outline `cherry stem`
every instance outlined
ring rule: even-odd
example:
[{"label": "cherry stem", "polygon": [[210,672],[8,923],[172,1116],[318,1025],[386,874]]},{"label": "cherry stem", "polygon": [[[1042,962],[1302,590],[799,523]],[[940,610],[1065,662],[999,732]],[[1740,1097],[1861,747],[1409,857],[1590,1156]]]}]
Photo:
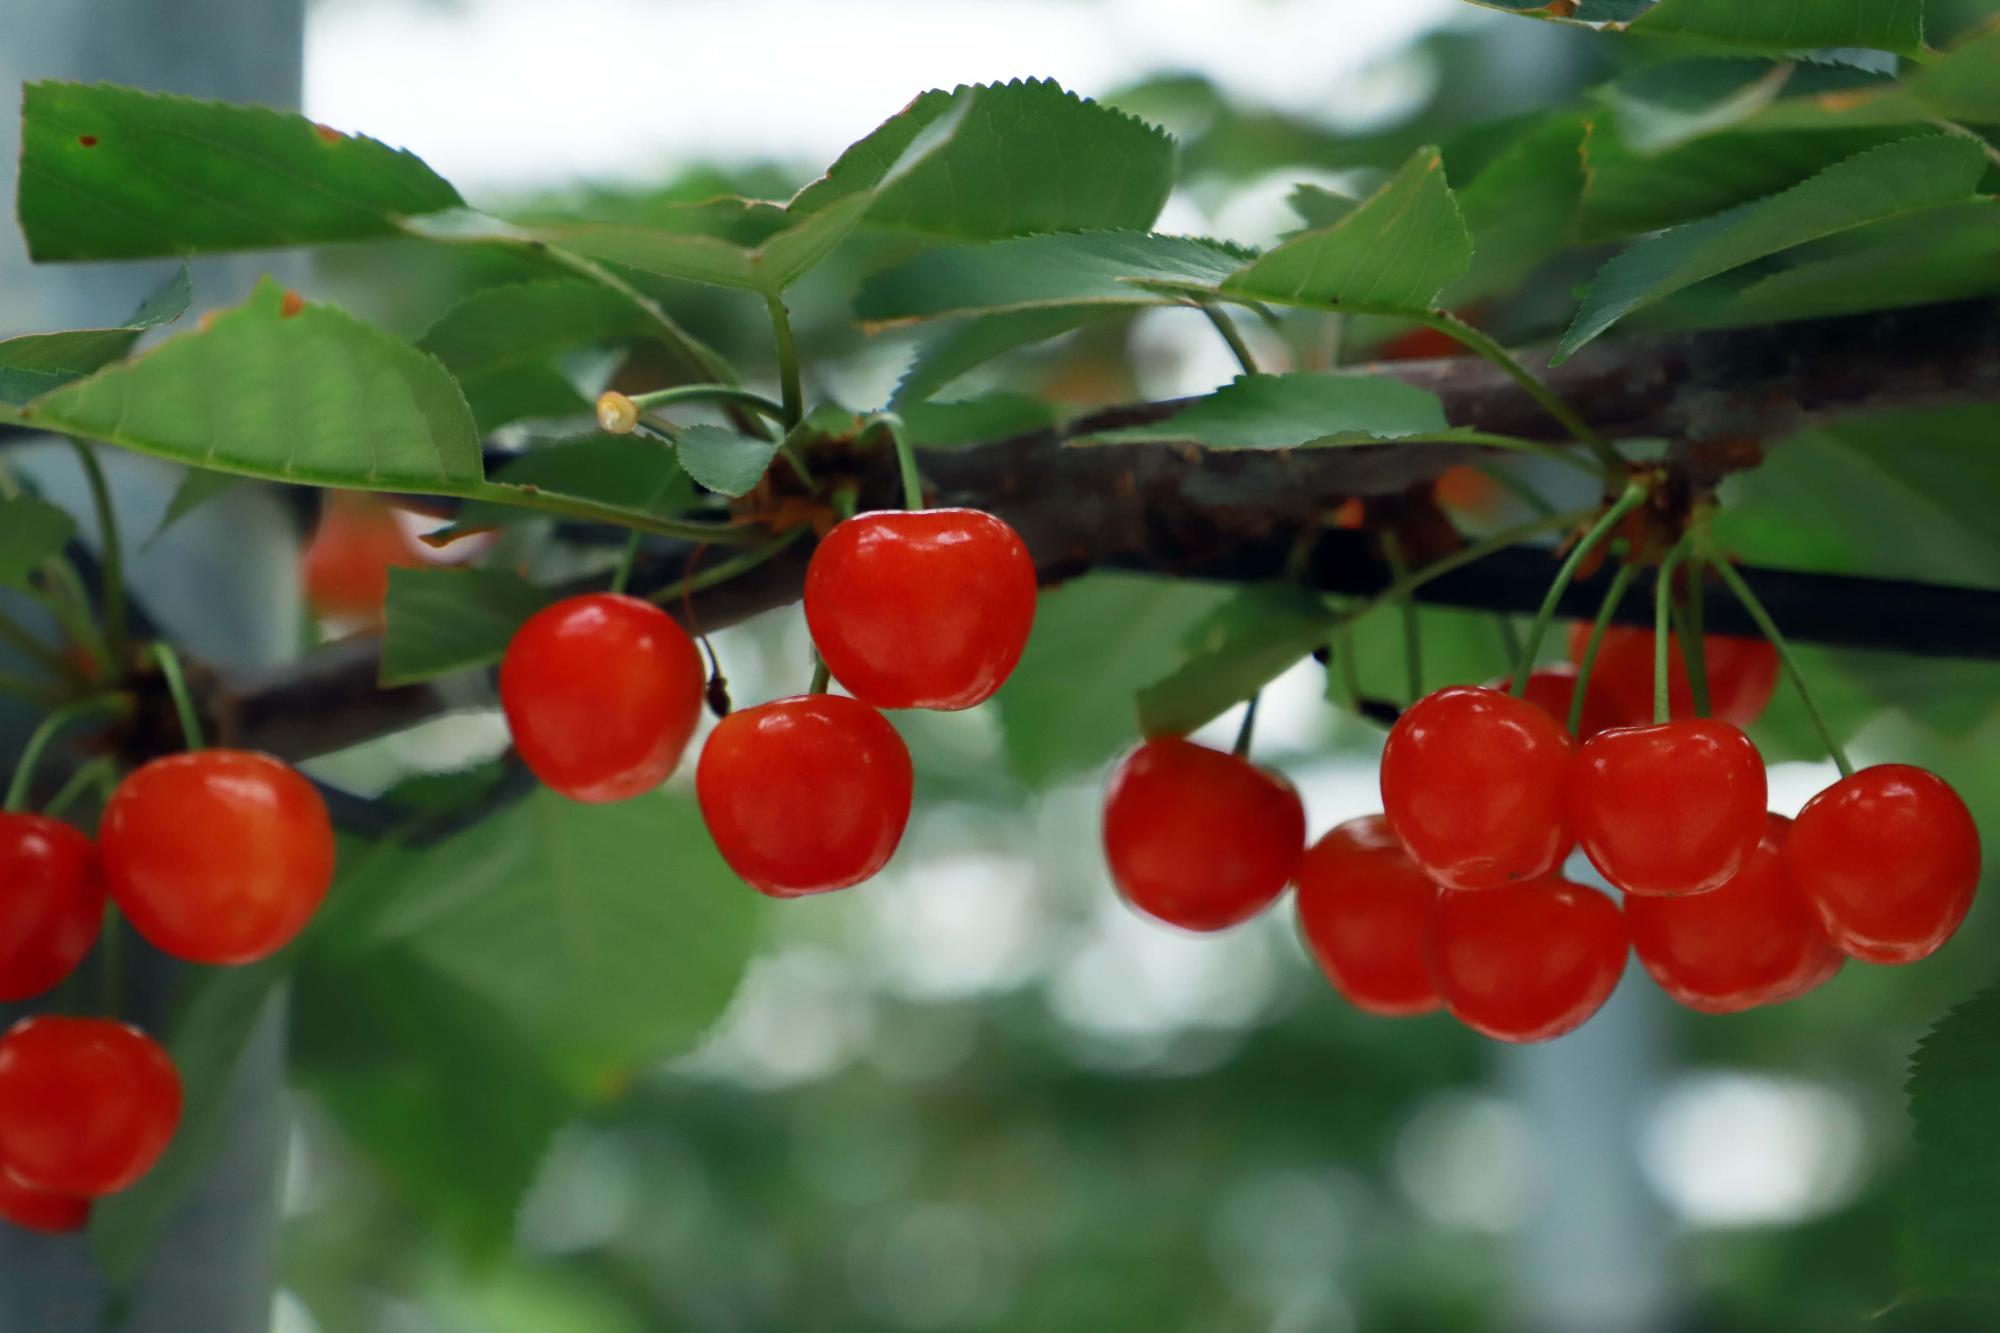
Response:
[{"label": "cherry stem", "polygon": [[631,400],[642,413],[666,408],[680,403],[703,402],[731,403],[747,407],[775,422],[783,424],[786,416],[786,408],[763,394],[742,387],[720,384],[690,384],[630,396]]},{"label": "cherry stem", "polygon": [[101,600],[104,637],[112,676],[121,675],[125,667],[127,615],[122,546],[116,514],[103,471],[92,445],[77,437],[69,437],[69,442],[76,452],[90,491],[99,531],[99,556],[102,585]]},{"label": "cherry stem", "polygon": [[1204,302],[1199,307],[1234,355],[1245,374],[1258,375],[1260,371],[1253,354],[1234,323],[1227,314],[1214,305]]},{"label": "cherry stem", "polygon": [[[1406,599],[1401,604],[1402,630],[1407,696],[1412,705],[1423,696],[1423,687],[1421,626],[1417,606],[1413,599]],[[1380,535],[1385,559],[1395,580],[1400,582],[1408,578],[1409,570],[1394,532],[1384,530]]]},{"label": "cherry stem", "polygon": [[919,511],[925,507],[921,479],[913,449],[905,436],[900,419],[891,414],[885,413],[875,417],[874,422],[888,432],[896,453],[906,511]]},{"label": "cherry stem", "polygon": [[1522,646],[1518,629],[1511,616],[1503,612],[1495,614],[1494,621],[1501,648],[1503,662],[1510,665],[1518,659]]},{"label": "cherry stem", "polygon": [[787,309],[779,296],[767,296],[767,304],[772,321],[783,396],[782,421],[787,428],[796,426],[803,418],[803,397],[799,359]]},{"label": "cherry stem", "polygon": [[1247,757],[1250,752],[1261,695],[1261,690],[1250,696],[1231,752],[1238,757]]},{"label": "cherry stem", "polygon": [[1510,692],[1516,698],[1524,697],[1529,675],[1560,600],[1583,561],[1616,527],[1628,513],[1645,502],[1648,493],[1642,483],[1635,481],[1628,484],[1621,494],[1577,543],[1559,568],[1531,625],[1513,676]]},{"label": "cherry stem", "polygon": [[[1398,445],[1473,445],[1528,454],[1580,470],[1592,477],[1601,479],[1606,475],[1605,470],[1567,448],[1503,434],[1454,428],[1442,433],[1395,437],[1393,442]],[[1532,502],[1547,512],[1548,504],[1536,497]]]},{"label": "cherry stem", "polygon": [[1679,638],[1683,664],[1689,679],[1692,702],[1697,716],[1705,718],[1711,715],[1711,698],[1706,663],[1705,636],[1702,625],[1702,576],[1699,552],[1690,547],[1687,558],[1689,597],[1674,601],[1673,614],[1676,634]]},{"label": "cherry stem", "polygon": [[1614,475],[1625,467],[1624,459],[1552,389],[1511,355],[1503,346],[1468,323],[1447,311],[1429,311],[1416,316],[1419,321],[1453,338],[1478,355],[1495,365],[1512,378],[1578,441],[1587,447],[1599,461],[1607,476]]},{"label": "cherry stem", "polygon": [[1689,539],[1685,538],[1666,555],[1659,569],[1655,595],[1654,692],[1654,724],[1664,724],[1671,719],[1670,670],[1670,622],[1673,600],[1673,575],[1689,551]]},{"label": "cherry stem", "polygon": [[803,536],[807,529],[801,526],[782,533],[767,543],[706,567],[650,594],[648,600],[664,605],[693,593],[722,583],[765,562]]},{"label": "cherry stem", "polygon": [[641,532],[634,530],[629,534],[625,549],[614,571],[610,586],[610,593],[623,595],[626,591],[635,562],[641,548],[643,537]]},{"label": "cherry stem", "polygon": [[1344,626],[1370,613],[1380,606],[1408,597],[1428,582],[1544,532],[1573,525],[1588,517],[1593,510],[1583,509],[1549,515],[1506,529],[1470,544],[1411,573],[1406,578],[1394,580],[1382,591],[1344,613],[1336,626]]},{"label": "cherry stem", "polygon": [[88,761],[77,769],[70,778],[44,806],[43,813],[50,818],[59,818],[89,788],[96,785],[107,797],[116,775],[116,762],[111,756],[99,756]]},{"label": "cherry stem", "polygon": [[1569,732],[1580,739],[1587,690],[1604,637],[1614,613],[1638,573],[1638,566],[1629,563],[1621,565],[1615,574],[1592,625],[1578,668],[1568,721]]},{"label": "cherry stem", "polygon": [[22,751],[0,807],[7,813],[17,813],[25,808],[33,776],[43,755],[57,734],[71,723],[98,714],[112,715],[130,707],[130,697],[121,694],[97,696],[71,703],[48,714],[31,735]]},{"label": "cherry stem", "polygon": [[1332,650],[1336,660],[1335,665],[1345,696],[1345,702],[1350,712],[1359,713],[1362,695],[1356,653],[1356,643],[1352,619],[1344,619],[1334,630]]},{"label": "cherry stem", "polygon": [[816,695],[828,693],[830,682],[830,668],[823,657],[815,651],[814,660],[814,669],[808,693]]},{"label": "cherry stem", "polygon": [[[1851,776],[1854,770],[1844,750],[1836,740],[1809,688],[1792,650],[1759,600],[1724,553],[1709,545],[1707,551],[1709,563],[1729,586],[1746,611],[1775,650],[1823,742],[1843,777]],[[1713,540],[1705,531],[1702,538],[1705,545]]]},{"label": "cherry stem", "polygon": [[157,640],[153,645],[153,653],[170,692],[183,735],[184,748],[189,751],[198,751],[205,748],[205,741],[197,712],[177,655],[169,644]]},{"label": "cherry stem", "polygon": [[[1556,512],[1554,506],[1536,490],[1525,482],[1510,469],[1487,463],[1475,463],[1470,465],[1481,474],[1507,490],[1531,509],[1539,514],[1548,515]],[[1573,456],[1565,451],[1557,450],[1556,455],[1568,461],[1574,461]]]},{"label": "cherry stem", "polygon": [[122,921],[114,904],[107,902],[97,950],[100,988],[100,1010],[107,1017],[117,1018],[122,1006]]}]

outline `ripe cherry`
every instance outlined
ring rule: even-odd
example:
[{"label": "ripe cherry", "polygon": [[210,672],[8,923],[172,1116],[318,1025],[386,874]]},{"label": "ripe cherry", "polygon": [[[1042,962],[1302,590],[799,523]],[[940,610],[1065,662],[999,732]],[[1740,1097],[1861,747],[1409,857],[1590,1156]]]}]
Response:
[{"label": "ripe cherry", "polygon": [[1717,888],[1740,870],[1764,833],[1767,796],[1765,768],[1756,747],[1739,728],[1716,719],[1692,719],[1654,725],[1612,728],[1593,737],[1581,749],[1572,788],[1572,815],[1577,836],[1590,860],[1610,882],[1629,894],[1647,895],[1700,893]]},{"label": "ripe cherry", "polygon": [[1301,928],[1311,952],[1336,990],[1363,1011],[1391,1017],[1428,1013],[1442,1003],[1425,962],[1423,938],[1432,905],[1440,890],[1403,851],[1382,815],[1370,815],[1341,824],[1307,850],[1296,872],[1296,904]]},{"label": "ripe cherry", "polygon": [[1980,837],[1968,809],[1950,785],[1929,771],[1909,765],[1885,764],[1860,770],[1815,795],[1799,814],[1785,849],[1785,864],[1793,885],[1813,905],[1835,945],[1851,956],[1873,963],[1907,963],[1929,956],[1951,937],[1968,912],[1980,877]]},{"label": "ripe cherry", "polygon": [[1148,740],[1119,763],[1106,790],[1102,837],[1110,873],[1119,892],[1133,907],[1165,923],[1194,931],[1218,931],[1256,915],[1280,895],[1296,871],[1304,851],[1306,828],[1302,801],[1288,780],[1237,755],[1210,749],[1179,737],[1167,736]]},{"label": "ripe cherry", "polygon": [[320,614],[370,620],[381,618],[387,593],[390,568],[416,568],[427,563],[399,521],[393,508],[373,495],[336,490],[326,495],[320,522],[302,557],[301,566],[308,601]]},{"label": "ripe cherry", "polygon": [[80,1231],[88,1222],[92,1205],[87,1198],[35,1189],[20,1182],[7,1170],[0,1168],[0,1219],[24,1229],[53,1234]]},{"label": "ripe cherry", "polygon": [[0,1041],[0,1168],[29,1188],[91,1198],[124,1189],[150,1170],[173,1135],[183,1107],[180,1078],[166,1052],[138,1029],[102,1018],[36,1017],[18,1022]]},{"label": "ripe cherry", "polygon": [[775,898],[797,897],[848,887],[879,872],[896,849],[911,810],[914,774],[907,748],[896,731],[873,706],[833,694],[810,694],[782,699],[736,712],[717,723],[702,752],[696,774],[697,795],[709,832],[729,866],[756,889]]},{"label": "ripe cherry", "polygon": [[0,1002],[20,1001],[51,990],[72,972],[95,943],[103,919],[105,895],[97,850],[83,833],[65,823],[35,815],[0,812]]},{"label": "ripe cherry", "polygon": [[632,597],[606,593],[572,597],[537,612],[517,630],[503,658],[499,679],[501,699],[516,749],[530,770],[547,786],[574,800],[597,803],[629,799],[659,786],[677,766],[700,714],[705,674],[698,651],[686,631],[661,608]]},{"label": "ripe cherry", "polygon": [[[1577,668],[1572,664],[1562,663],[1536,667],[1530,673],[1523,697],[1548,713],[1567,729],[1578,678]],[[1594,683],[1586,690],[1585,703],[1580,722],[1580,739],[1587,739],[1598,732],[1616,724],[1614,715],[1599,693]],[[1498,681],[1492,688],[1504,693],[1510,690],[1511,676]]]},{"label": "ripe cherry", "polygon": [[325,803],[313,785],[292,768],[265,754],[212,748],[153,760],[128,775],[112,794],[100,825],[99,840],[109,892],[136,931],[158,949],[186,961],[208,964],[245,964],[277,952],[305,926],[325,896],[335,869],[335,839]]},{"label": "ripe cherry", "polygon": [[[1764,639],[1709,635],[1704,640],[1712,717],[1748,728],[1762,713],[1773,695],[1780,663],[1775,649]],[[1649,725],[1653,719],[1654,673],[1654,632],[1649,629],[1615,626],[1608,628],[1593,667],[1590,689],[1601,697],[1614,726]],[[1678,637],[1670,636],[1669,653],[1670,719],[1696,718],[1692,691]],[[1571,629],[1569,649],[1572,662],[1581,662],[1592,626],[1579,623]]]},{"label": "ripe cherry", "polygon": [[1609,897],[1553,876],[1476,893],[1440,892],[1429,923],[1426,952],[1433,978],[1448,1010],[1464,1024],[1489,1037],[1510,1042],[1541,1042],[1574,1030],[1596,1012],[1615,989],[1626,959],[1627,936],[1624,918]]},{"label": "ripe cherry", "polygon": [[834,678],[860,699],[881,708],[967,709],[991,696],[1011,674],[1030,634],[1038,585],[1033,561],[1016,530],[995,516],[969,508],[905,512],[870,512],[838,523],[814,551],[805,580],[804,601],[809,629]]},{"label": "ripe cherry", "polygon": [[1775,814],[1767,816],[1763,837],[1740,870],[1720,886],[1706,893],[1673,897],[1631,897],[1626,900],[1626,915],[1635,953],[1659,986],[1682,1005],[1707,1013],[1730,1013],[1795,997],[1831,978],[1843,961],[1843,955],[1831,945],[1810,904],[1793,889],[1785,873],[1783,851],[1792,822]]},{"label": "ripe cherry", "polygon": [[1388,736],[1380,768],[1385,817],[1408,853],[1433,878],[1450,888],[1471,890],[1539,878],[1554,869],[1573,846],[1568,813],[1568,789],[1575,748],[1564,727],[1541,707],[1484,686],[1453,686],[1434,692],[1404,711]]}]

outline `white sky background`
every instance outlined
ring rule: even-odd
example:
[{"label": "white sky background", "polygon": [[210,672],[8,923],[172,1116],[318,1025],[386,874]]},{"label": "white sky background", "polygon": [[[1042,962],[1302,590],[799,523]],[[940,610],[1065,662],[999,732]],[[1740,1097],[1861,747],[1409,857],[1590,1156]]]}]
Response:
[{"label": "white sky background", "polygon": [[1107,92],[1144,74],[1170,69],[1206,72],[1240,101],[1321,116],[1333,123],[1367,123],[1401,94],[1355,75],[1437,23],[1479,14],[1452,0],[862,0],[332,0],[313,9],[308,29],[305,104],[313,118],[410,148],[467,192],[489,195],[575,180],[646,181],[696,161],[796,160],[809,172],[927,88],[1032,76],[1051,77],[1083,95]]}]

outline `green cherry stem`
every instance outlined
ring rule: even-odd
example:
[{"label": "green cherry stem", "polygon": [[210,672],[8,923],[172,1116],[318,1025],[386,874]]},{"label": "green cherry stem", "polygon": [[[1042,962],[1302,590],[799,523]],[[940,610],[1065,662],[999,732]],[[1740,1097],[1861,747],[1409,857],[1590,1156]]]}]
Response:
[{"label": "green cherry stem", "polygon": [[[1418,608],[1414,600],[1405,598],[1401,603],[1401,624],[1405,666],[1407,698],[1412,705],[1423,696],[1422,641]],[[1402,553],[1400,543],[1392,532],[1382,531],[1381,540],[1385,559],[1395,580],[1401,582],[1409,578],[1409,569]]]},{"label": "green cherry stem", "polygon": [[1432,580],[1542,533],[1576,524],[1589,516],[1594,510],[1583,509],[1549,515],[1505,529],[1464,547],[1398,580],[1394,580],[1381,592],[1346,611],[1337,623],[1343,625],[1363,617],[1379,607],[1409,596]]},{"label": "green cherry stem", "polygon": [[624,551],[614,571],[609,590],[612,594],[624,594],[627,589],[636,559],[640,551],[644,535],[635,529],[629,534]]},{"label": "green cherry stem", "polygon": [[1724,553],[1714,546],[1712,535],[1703,529],[1700,537],[1709,563],[1729,586],[1748,614],[1774,648],[1821,738],[1843,777],[1852,776],[1853,768],[1844,750],[1836,740],[1821,710],[1812,695],[1791,648],[1759,600]]},{"label": "green cherry stem", "polygon": [[93,446],[77,437],[68,437],[86,477],[99,529],[99,552],[102,581],[101,603],[105,644],[111,660],[108,665],[114,678],[125,669],[127,615],[122,546],[116,514],[105,476]]},{"label": "green cherry stem", "polygon": [[1592,451],[1609,476],[1625,467],[1623,458],[1557,394],[1509,353],[1501,344],[1450,312],[1441,310],[1427,312],[1417,317],[1419,321],[1453,338],[1500,369],[1513,379],[1577,440]]},{"label": "green cherry stem", "polygon": [[1226,313],[1211,303],[1203,302],[1199,307],[1233,354],[1246,375],[1256,375],[1260,373],[1254,355],[1235,324]]},{"label": "green cherry stem", "polygon": [[1567,726],[1572,735],[1581,738],[1582,717],[1587,690],[1605,634],[1616,610],[1639,571],[1636,565],[1628,563],[1621,565],[1613,578],[1594,621],[1578,668]]},{"label": "green cherry stem", "polygon": [[0,807],[8,813],[17,813],[25,808],[33,776],[43,755],[57,734],[73,722],[96,715],[112,715],[130,708],[131,702],[129,695],[100,695],[69,704],[47,715],[32,734],[23,749]]},{"label": "green cherry stem", "polygon": [[783,423],[788,429],[797,425],[803,418],[803,398],[800,364],[788,312],[781,298],[773,294],[766,299],[772,322],[781,381]]},{"label": "green cherry stem", "polygon": [[722,384],[689,384],[630,396],[632,402],[641,412],[658,411],[678,404],[693,403],[724,403],[744,406],[775,422],[783,424],[786,416],[786,407],[762,394],[742,387]]},{"label": "green cherry stem", "polygon": [[117,769],[116,761],[109,756],[98,756],[80,766],[44,807],[43,813],[50,818],[60,818],[83,793],[94,785],[107,794],[115,781]]},{"label": "green cherry stem", "polygon": [[882,413],[873,418],[872,424],[879,425],[889,433],[896,455],[906,511],[918,511],[925,508],[922,483],[913,448],[907,439],[900,419],[889,413]]},{"label": "green cherry stem", "polygon": [[1673,600],[1673,576],[1690,549],[1690,538],[1683,538],[1662,561],[1658,574],[1655,597],[1654,690],[1654,724],[1665,724],[1671,717],[1670,674],[1670,622]]},{"label": "green cherry stem", "polygon": [[1247,758],[1251,748],[1261,695],[1260,690],[1250,696],[1232,749],[1234,755],[1241,758]]},{"label": "green cherry stem", "polygon": [[1690,546],[1686,562],[1689,577],[1685,581],[1691,591],[1687,599],[1674,599],[1673,618],[1685,670],[1689,679],[1691,698],[1697,716],[1705,718],[1711,715],[1710,683],[1706,666],[1705,637],[1702,626],[1702,562],[1698,548]]},{"label": "green cherry stem", "polygon": [[156,641],[152,646],[154,656],[170,692],[183,735],[184,748],[190,752],[205,749],[205,741],[197,710],[186,682],[179,658],[170,645],[162,641]]},{"label": "green cherry stem", "polygon": [[1641,483],[1633,481],[1577,543],[1559,569],[1528,632],[1514,673],[1510,692],[1516,697],[1524,697],[1528,677],[1559,602],[1582,562],[1628,513],[1646,501],[1647,491]]},{"label": "green cherry stem", "polygon": [[814,669],[808,693],[816,695],[828,693],[831,679],[829,666],[823,657],[814,652]]},{"label": "green cherry stem", "polygon": [[648,600],[664,606],[688,595],[722,583],[763,563],[802,537],[807,530],[803,525],[781,534],[764,544],[708,566],[648,595]]}]

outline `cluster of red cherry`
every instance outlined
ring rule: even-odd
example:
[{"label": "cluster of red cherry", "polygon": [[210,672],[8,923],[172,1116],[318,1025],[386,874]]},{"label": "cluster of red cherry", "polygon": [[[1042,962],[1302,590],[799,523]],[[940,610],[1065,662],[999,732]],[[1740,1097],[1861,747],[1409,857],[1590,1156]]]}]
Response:
[{"label": "cluster of red cherry", "polygon": [[[1714,715],[1696,716],[1686,673],[1675,653],[1669,722],[1652,722],[1652,633],[1610,630],[1585,691],[1581,745],[1566,730],[1578,677],[1574,665],[1536,670],[1519,699],[1500,687],[1453,686],[1428,695],[1403,713],[1387,737],[1380,770],[1384,813],[1343,823],[1306,850],[1304,807],[1287,780],[1244,759],[1171,737],[1148,741],[1117,769],[1103,819],[1107,856],[1118,888],[1141,911],[1189,930],[1216,931],[1256,915],[1295,882],[1301,933],[1332,985],[1362,1010],[1395,1017],[1445,1009],[1470,1028],[1502,1041],[1545,1041],[1581,1026],[1613,992],[1630,949],[1670,996],[1693,1009],[1720,1014],[1794,998],[1828,980],[1849,957],[1875,963],[1911,963],[1939,949],[1968,913],[1979,875],[1979,837],[1964,803],[1943,779],[1916,767],[1887,763],[1847,775],[1814,797],[1793,821],[1768,812],[1764,761],[1743,730],[1770,698],[1778,662],[1769,644],[1710,636],[1705,645]],[[1559,867],[1577,844],[1625,902],[1560,878]],[[1578,629],[1571,654],[1581,659],[1586,630]]]},{"label": "cluster of red cherry", "polygon": [[[879,709],[966,709],[993,695],[1020,660],[1034,617],[1038,583],[1030,555],[1014,528],[988,513],[963,509],[866,512],[836,524],[813,552],[803,591],[808,626],[826,669],[853,697],[817,691],[767,702],[723,716],[704,744],[696,772],[697,797],[709,832],[730,868],[756,889],[773,897],[797,897],[847,887],[879,872],[900,841],[912,805],[913,769],[907,747]],[[705,691],[701,658],[686,630],[656,605],[617,593],[568,598],[537,613],[516,632],[501,663],[500,694],[516,750],[543,784],[579,802],[618,801],[652,790],[674,770],[695,728]]]},{"label": "cluster of red cherry", "polygon": [[[324,802],[309,781],[276,759],[256,753],[216,749],[192,751],[148,762],[121,780],[105,808],[96,841],[68,823],[41,815],[0,813],[0,1003],[46,995],[75,971],[101,935],[108,897],[142,938],[169,955],[200,964],[242,964],[266,957],[288,943],[314,914],[333,878],[336,845]],[[0,1038],[0,1218],[31,1229],[60,1233],[85,1225],[93,1199],[127,1188],[150,1170],[173,1136],[183,1107],[180,1077],[163,1047],[139,1030],[110,1018],[45,1016],[23,1019]]]}]

